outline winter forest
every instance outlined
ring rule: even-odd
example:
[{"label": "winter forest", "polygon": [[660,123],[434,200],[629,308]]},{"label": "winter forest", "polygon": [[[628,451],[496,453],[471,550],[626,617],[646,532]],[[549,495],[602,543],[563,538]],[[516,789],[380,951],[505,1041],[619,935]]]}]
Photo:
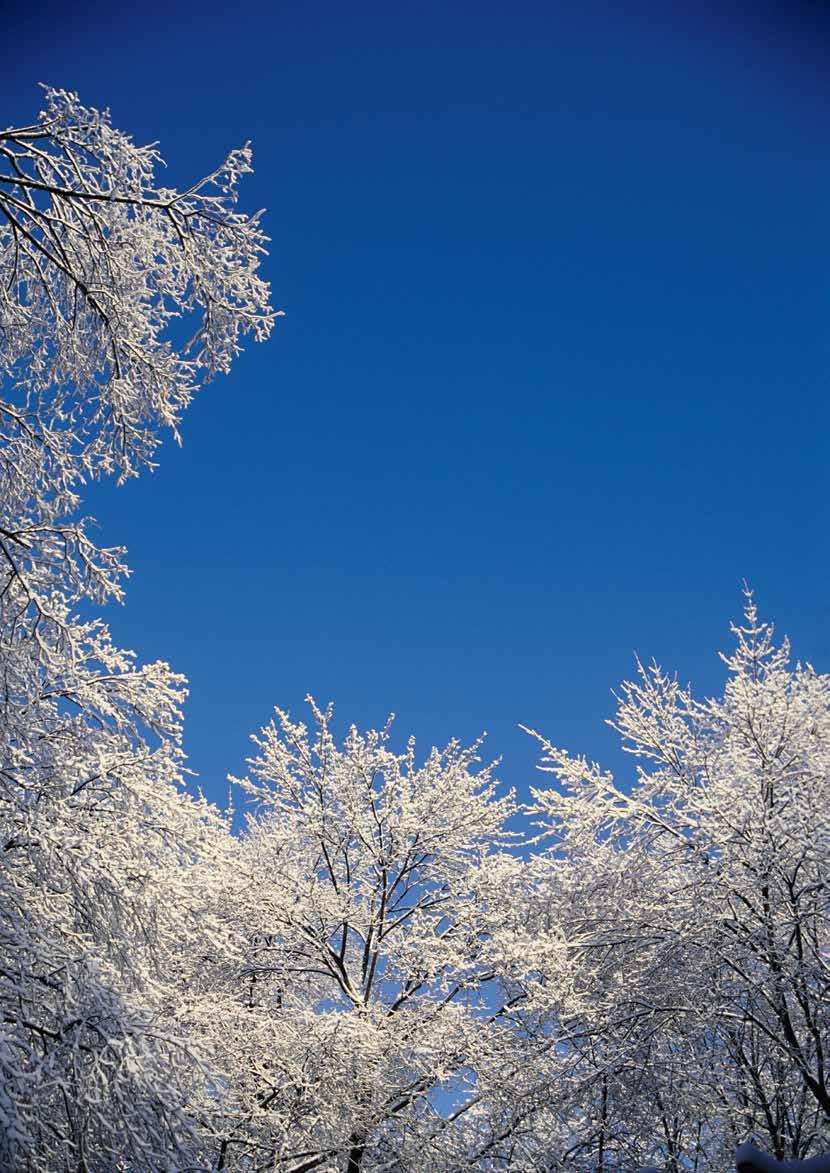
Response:
[{"label": "winter forest", "polygon": [[559,744],[567,729],[529,729],[539,768],[523,798],[502,781],[485,742],[419,745],[395,722],[340,733],[329,698],[309,698],[305,713],[276,708],[237,772],[226,809],[206,800],[189,777],[182,742],[186,680],[165,662],[146,662],[115,644],[104,610],[123,600],[129,571],[122,548],[98,544],[84,501],[94,481],[119,485],[154,468],[163,436],[186,430],[186,408],[202,386],[228,371],[247,342],[266,344],[278,317],[260,270],[271,225],[243,208],[251,149],[234,149],[201,181],[168,187],[157,146],[143,146],[72,92],[45,88],[38,117],[0,133],[0,739],[0,1005],[0,1169],[25,1173],[145,1173],[226,1170],[240,1173],[534,1171],[732,1170],[739,1146],[755,1145],[774,1169],[830,1152],[830,678],[793,656],[748,587],[724,636],[721,693],[701,696],[647,658],[620,688],[613,724],[630,766],[623,778]]}]

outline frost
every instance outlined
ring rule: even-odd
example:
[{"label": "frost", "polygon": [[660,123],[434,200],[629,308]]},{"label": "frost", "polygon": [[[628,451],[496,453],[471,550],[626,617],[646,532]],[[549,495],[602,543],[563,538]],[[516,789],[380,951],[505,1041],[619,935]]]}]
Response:
[{"label": "frost", "polygon": [[[335,738],[332,711],[312,704],[310,729],[281,710],[259,735],[241,790],[248,805],[244,831],[185,790],[181,730],[186,681],[163,662],[145,664],[114,643],[97,609],[124,596],[124,550],[97,547],[81,511],[85,483],[109,475],[122,480],[150,467],[164,430],[174,433],[196,388],[231,364],[245,338],[264,339],[275,319],[258,267],[266,244],[259,218],[237,211],[238,182],[252,168],[249,146],[231,152],[212,174],[181,192],[156,183],[157,149],[138,146],[73,94],[49,89],[38,122],[0,133],[0,849],[0,1168],[38,1173],[184,1173],[198,1169],[317,1173],[619,1172],[638,1168],[727,1170],[744,1136],[794,1158],[830,1148],[827,1040],[830,1036],[830,679],[791,661],[747,594],[722,698],[701,700],[654,664],[623,686],[615,723],[635,767],[624,781],[536,734],[548,785],[522,810],[473,747],[454,741],[419,758],[412,741],[395,751],[391,726]],[[739,1152],[758,1169],[826,1170],[827,1157],[781,1165],[746,1145]],[[525,820],[521,852],[509,830]]]},{"label": "frost", "polygon": [[[234,209],[236,177],[249,169],[248,152],[234,153],[211,176],[181,193],[155,186],[156,150],[137,147],[100,112],[83,107],[74,94],[47,89],[45,110],[34,125],[0,132],[0,486],[0,855],[0,1006],[0,1166],[33,1171],[185,1168],[201,1149],[187,1105],[193,1084],[204,1080],[200,1061],[170,1011],[183,944],[205,953],[217,945],[210,895],[229,833],[217,813],[182,793],[181,712],[185,682],[164,663],[139,665],[132,653],[117,648],[94,610],[109,599],[121,600],[127,570],[122,549],[96,547],[79,512],[82,485],[92,477],[133,475],[150,463],[160,428],[174,428],[200,380],[228,367],[244,334],[263,339],[274,320],[257,267],[266,241],[257,222]],[[191,342],[178,349],[171,338],[182,315],[192,326]]]}]

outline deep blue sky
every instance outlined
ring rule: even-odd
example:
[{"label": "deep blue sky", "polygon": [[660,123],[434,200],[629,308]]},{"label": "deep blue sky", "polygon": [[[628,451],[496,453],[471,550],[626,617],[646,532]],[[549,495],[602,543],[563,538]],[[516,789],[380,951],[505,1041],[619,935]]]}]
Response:
[{"label": "deep blue sky", "polygon": [[87,103],[111,106],[115,124],[143,141],[160,140],[172,182],[186,184],[247,137],[254,141],[256,173],[243,190],[247,207],[267,206],[275,303],[287,311],[269,345],[247,351],[231,376],[207,388],[185,420],[183,450],[167,445],[155,477],[94,494],[105,541],[128,544],[134,572],[126,607],[109,616],[119,642],[171,662],[191,680],[186,747],[209,795],[224,796],[226,772],[241,772],[249,734],[277,703],[299,711],[305,692],[336,700],[341,718],[377,725],[390,709],[424,743],[489,731],[491,752],[506,755],[503,776],[523,789],[533,778],[534,751],[515,724],[535,724],[561,745],[625,765],[603,720],[614,711],[610,690],[630,671],[634,649],[713,691],[744,576],[801,656],[830,669],[828,503],[830,13],[821,3],[490,3],[220,4],[44,7],[6,17],[1,123],[31,121],[38,106],[37,81],[77,89]]}]

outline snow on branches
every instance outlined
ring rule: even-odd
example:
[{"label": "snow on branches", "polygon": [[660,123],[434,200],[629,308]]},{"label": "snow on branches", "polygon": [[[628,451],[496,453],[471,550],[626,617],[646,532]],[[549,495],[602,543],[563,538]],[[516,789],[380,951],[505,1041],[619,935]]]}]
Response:
[{"label": "snow on branches", "polygon": [[[553,839],[551,865],[577,893],[570,922],[586,941],[595,1024],[619,1071],[650,1071],[648,1100],[659,1105],[666,1159],[697,1152],[724,1168],[734,1147],[748,1135],[760,1135],[778,1157],[797,1158],[828,1146],[830,1128],[827,1041],[830,1030],[830,905],[827,898],[830,851],[830,679],[803,665],[790,666],[787,642],[776,646],[771,627],[759,620],[752,596],[747,596],[744,623],[732,626],[737,649],[723,658],[729,673],[723,699],[700,701],[657,667],[641,668],[639,680],[624,685],[615,724],[639,767],[633,787],[622,787],[584,759],[571,757],[542,738],[542,769],[557,776],[559,789],[534,791],[537,817]],[[631,1093],[625,1091],[616,1110],[631,1116]]]},{"label": "snow on branches", "polygon": [[654,665],[623,686],[615,723],[637,769],[625,782],[540,737],[543,770],[555,780],[522,809],[471,747],[455,742],[418,760],[413,742],[394,750],[391,727],[335,738],[332,711],[312,705],[311,729],[281,711],[260,734],[241,791],[248,805],[244,830],[182,787],[181,722],[186,682],[165,663],[143,665],[114,643],[96,608],[123,595],[124,551],[96,548],[78,511],[85,481],[141,473],[202,382],[229,368],[244,338],[265,339],[275,319],[259,269],[266,241],[258,218],[237,210],[237,183],[250,169],[249,147],[231,152],[214,172],[181,191],[159,184],[156,147],[139,147],[73,94],[49,89],[39,121],[0,133],[0,1005],[0,1167],[29,1173],[217,1170],[340,1173],[498,1171],[725,1170],[748,1138],[793,1163],[830,1148],[830,885],[830,678],[791,660],[747,596],[722,698],[701,701]]},{"label": "snow on branches", "polygon": [[430,1167],[443,1168],[453,1147],[442,1107],[461,1116],[476,1097],[478,1067],[503,1065],[509,1045],[508,997],[499,984],[494,939],[499,934],[485,890],[515,866],[500,851],[511,839],[503,825],[515,809],[512,794],[498,795],[490,767],[478,766],[478,745],[467,749],[454,742],[417,763],[413,741],[399,754],[390,748],[390,725],[362,735],[352,726],[341,748],[331,732],[332,711],[312,704],[313,731],[280,712],[255,740],[259,751],[241,785],[255,805],[237,849],[237,879],[225,909],[239,943],[237,954],[216,972],[210,995],[201,1003],[204,1028],[226,1088],[224,1099],[204,1102],[201,1113],[214,1116],[218,1148],[228,1168],[245,1169],[255,1160],[291,1169],[357,1169],[404,1161],[414,1169],[440,1135],[445,1156],[430,1158]]},{"label": "snow on branches", "polygon": [[[157,185],[153,172],[161,160],[155,148],[139,147],[71,93],[47,89],[45,109],[35,124],[0,132],[0,741],[0,1009],[0,1165],[36,1171],[69,1167],[86,1170],[185,1168],[200,1148],[187,1102],[191,1083],[204,1078],[193,1050],[163,1026],[182,940],[207,953],[220,936],[210,905],[211,877],[202,866],[208,857],[220,869],[228,830],[214,810],[181,792],[181,712],[185,682],[164,663],[138,665],[132,653],[117,648],[93,607],[122,594],[123,550],[96,548],[77,513],[83,481],[106,474],[133,475],[149,464],[162,427],[174,429],[198,382],[228,368],[244,335],[265,338],[274,318],[257,268],[265,245],[259,221],[235,211],[237,180],[251,168],[248,148],[233,152],[214,173],[182,192]],[[181,322],[189,323],[190,341],[175,341]]]},{"label": "snow on branches", "polygon": [[[72,480],[80,472],[117,471],[122,477],[134,474],[151,460],[161,426],[175,429],[197,386],[218,371],[227,371],[244,335],[266,339],[275,317],[268,303],[268,287],[257,272],[266,241],[257,216],[236,211],[237,183],[251,168],[250,146],[231,151],[212,173],[181,191],[159,184],[154,173],[163,161],[154,146],[140,147],[111,125],[108,113],[83,106],[74,93],[46,88],[44,110],[35,125],[0,132],[0,327],[3,340],[0,369],[13,389],[20,416],[8,415],[8,426],[20,430],[19,441],[38,439],[56,460],[56,469]],[[183,317],[191,332],[178,346],[169,329]],[[34,409],[38,422],[31,437],[24,427]]]}]

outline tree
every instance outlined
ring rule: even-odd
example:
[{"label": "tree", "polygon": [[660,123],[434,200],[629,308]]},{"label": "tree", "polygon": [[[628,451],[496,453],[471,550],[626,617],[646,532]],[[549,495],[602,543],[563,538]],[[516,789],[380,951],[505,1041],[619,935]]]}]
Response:
[{"label": "tree", "polygon": [[[161,160],[155,148],[139,147],[111,125],[108,114],[82,106],[76,95],[49,89],[37,123],[0,132],[0,364],[5,398],[0,402],[0,723],[0,845],[4,866],[0,879],[0,1165],[23,1170],[184,1169],[198,1149],[189,1112],[190,1080],[201,1078],[194,1054],[160,1025],[182,938],[207,951],[220,933],[209,907],[214,872],[205,865],[226,851],[227,827],[214,810],[183,793],[180,727],[185,682],[164,663],[142,665],[115,645],[94,607],[121,597],[126,567],[121,549],[96,549],[78,512],[83,482],[112,473],[124,479],[150,465],[161,427],[174,429],[197,384],[229,366],[245,333],[264,339],[273,323],[266,286],[256,271],[266,243],[257,219],[235,211],[236,181],[251,168],[248,147],[231,153],[214,173],[182,192],[158,185],[153,174]],[[176,342],[182,319],[192,325],[190,341]]]},{"label": "tree", "polygon": [[[639,682],[625,684],[615,725],[638,762],[637,781],[628,793],[597,767],[561,751],[543,739],[543,768],[557,775],[564,790],[534,792],[537,810],[557,841],[549,856],[552,873],[564,871],[571,885],[588,875],[595,894],[579,908],[560,906],[569,931],[581,940],[591,998],[590,1032],[623,1061],[640,1049],[640,1065],[663,1085],[649,1091],[650,1102],[669,1106],[672,1119],[684,1120],[682,1152],[670,1152],[666,1136],[660,1150],[664,1160],[726,1161],[694,1138],[717,1120],[727,1152],[748,1136],[759,1135],[778,1157],[801,1157],[827,1148],[830,1129],[826,1043],[830,1011],[828,864],[830,854],[830,680],[807,665],[790,666],[788,645],[775,646],[771,627],[761,622],[749,595],[743,625],[733,627],[738,647],[725,661],[729,674],[723,699],[700,701],[657,667],[641,671]],[[682,1086],[695,1094],[682,1103],[676,1093]],[[654,1048],[674,1056],[655,1063]]]},{"label": "tree", "polygon": [[523,856],[510,851],[504,821],[517,813],[511,796],[498,800],[490,770],[474,770],[476,748],[433,751],[419,768],[411,743],[402,755],[391,752],[388,728],[334,743],[331,711],[314,708],[314,734],[282,713],[262,732],[244,789],[255,804],[222,891],[221,914],[230,946],[192,981],[184,1012],[211,1057],[221,1088],[197,1109],[220,1168],[358,1169],[625,1170],[653,1164],[675,1172],[728,1167],[745,1137],[757,1135],[779,1156],[803,1157],[827,1147],[828,1123],[821,1098],[827,1006],[828,679],[790,663],[749,599],[723,700],[700,702],[655,667],[624,688],[616,723],[641,765],[633,788],[621,789],[606,772],[545,742],[542,768],[558,775],[559,789],[534,791],[534,810],[550,846]]},{"label": "tree", "polygon": [[248,147],[232,152],[215,172],[181,192],[156,183],[157,151],[134,143],[72,94],[47,89],[45,109],[35,124],[0,133],[0,803],[0,1166],[34,1173],[220,1169],[342,1170],[620,1170],[656,1162],[672,1172],[724,1167],[747,1136],[796,1161],[830,1147],[830,905],[830,679],[790,660],[748,598],[722,699],[700,701],[655,666],[624,687],[615,724],[639,766],[632,787],[542,739],[543,765],[560,787],[533,793],[545,846],[519,855],[507,825],[520,811],[477,754],[454,741],[417,762],[413,743],[394,753],[390,727],[334,741],[332,710],[314,707],[313,732],[281,711],[260,735],[243,789],[253,805],[242,836],[232,836],[229,819],[182,788],[181,716],[186,683],[164,663],[144,665],[114,644],[97,608],[123,597],[124,551],[96,548],[79,505],[89,479],[139,475],[203,381],[228,368],[246,335],[263,340],[275,321],[258,267],[266,242],[258,220],[236,211],[236,183],[251,167]]},{"label": "tree", "polygon": [[517,866],[499,849],[510,840],[504,824],[515,810],[511,793],[498,797],[491,767],[478,766],[478,746],[433,749],[419,766],[412,740],[401,754],[390,749],[390,726],[361,735],[353,726],[339,747],[331,731],[332,711],[312,705],[315,727],[311,733],[281,710],[260,734],[250,776],[239,783],[256,806],[238,846],[235,881],[231,881],[224,908],[239,950],[216,965],[209,984],[191,1005],[226,1091],[200,1105],[203,1117],[212,1115],[217,1168],[342,1169],[352,1173],[368,1168],[466,1168],[457,1122],[480,1109],[481,1078],[493,1090],[495,1072],[517,1057],[509,1010],[521,998],[519,963],[509,972],[493,897]]}]

